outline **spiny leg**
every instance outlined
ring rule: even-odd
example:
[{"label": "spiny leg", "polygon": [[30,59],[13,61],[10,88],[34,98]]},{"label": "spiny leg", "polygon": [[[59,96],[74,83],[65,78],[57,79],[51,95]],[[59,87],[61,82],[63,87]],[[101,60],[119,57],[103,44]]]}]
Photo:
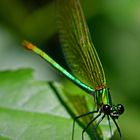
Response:
[{"label": "spiny leg", "polygon": [[108,114],[107,116],[108,122],[110,130],[111,138],[112,140],[112,131],[110,119]]},{"label": "spiny leg", "polygon": [[115,125],[117,128],[120,138],[120,140],[122,140],[122,137],[120,129],[116,121],[113,117],[111,117],[113,121],[115,124]]},{"label": "spiny leg", "polygon": [[87,126],[83,129],[82,134],[82,140],[84,140],[84,133],[91,124],[101,115],[101,111],[94,119],[93,117],[93,120],[89,122]]},{"label": "spiny leg", "polygon": [[[96,128],[98,127],[101,122],[105,117],[106,116],[105,113],[97,123],[93,129],[94,133],[95,133]],[[96,140],[97,138],[95,134]]]},{"label": "spiny leg", "polygon": [[72,131],[72,140],[74,140],[74,134],[75,124],[76,120],[77,120],[82,117],[84,117],[88,115],[93,114],[98,112],[98,110],[90,112],[89,112],[85,114],[83,114],[74,118]]}]

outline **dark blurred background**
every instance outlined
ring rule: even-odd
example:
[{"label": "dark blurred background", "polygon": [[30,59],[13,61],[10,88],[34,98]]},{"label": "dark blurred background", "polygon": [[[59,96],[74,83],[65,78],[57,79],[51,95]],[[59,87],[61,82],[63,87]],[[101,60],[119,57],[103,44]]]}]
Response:
[{"label": "dark blurred background", "polygon": [[[118,1],[110,0],[81,0],[84,11],[93,40],[95,46],[97,50],[103,65],[106,75],[108,83],[110,87],[112,96],[115,103],[121,103],[125,105],[125,113],[119,120],[120,127],[123,134],[124,140],[140,140],[140,134],[139,136],[140,126],[140,57],[140,0],[129,1],[131,0],[116,0]],[[34,43],[47,52],[57,61],[62,65],[66,65],[61,54],[60,46],[58,38],[57,29],[55,18],[56,13],[54,4],[54,0],[11,0],[13,1],[5,0],[0,0],[0,70],[14,69],[30,67],[35,70],[35,75],[36,79],[43,80],[58,80],[59,78],[58,73],[45,62],[40,58],[32,53],[24,49],[21,44],[24,39],[28,40]]]}]

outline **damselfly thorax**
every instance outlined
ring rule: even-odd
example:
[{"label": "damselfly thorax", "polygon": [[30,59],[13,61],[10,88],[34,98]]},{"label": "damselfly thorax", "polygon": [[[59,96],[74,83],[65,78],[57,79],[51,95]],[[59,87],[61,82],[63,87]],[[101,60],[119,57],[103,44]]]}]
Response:
[{"label": "damselfly thorax", "polygon": [[118,119],[119,116],[124,112],[124,108],[122,104],[113,105],[112,102],[112,100],[109,88],[104,85],[96,87],[94,92],[93,93],[94,99],[96,103],[97,107],[97,110],[100,110],[98,111],[105,114],[106,115],[110,115],[108,116],[115,118],[113,119]]}]

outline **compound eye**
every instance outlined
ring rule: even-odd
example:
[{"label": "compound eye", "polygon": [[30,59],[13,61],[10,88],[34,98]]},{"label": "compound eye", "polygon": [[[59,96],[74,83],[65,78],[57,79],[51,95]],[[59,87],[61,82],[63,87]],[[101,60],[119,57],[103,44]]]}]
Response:
[{"label": "compound eye", "polygon": [[109,106],[111,105],[107,105],[107,104],[103,106],[103,112],[108,115],[110,114],[111,107]]},{"label": "compound eye", "polygon": [[123,114],[124,110],[124,106],[122,104],[118,104],[117,107],[118,112],[120,115]]}]

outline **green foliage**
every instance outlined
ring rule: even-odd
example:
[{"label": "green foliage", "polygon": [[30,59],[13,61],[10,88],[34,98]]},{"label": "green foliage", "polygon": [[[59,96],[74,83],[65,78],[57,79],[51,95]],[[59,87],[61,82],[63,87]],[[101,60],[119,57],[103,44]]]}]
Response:
[{"label": "green foliage", "polygon": [[[72,120],[60,102],[55,96],[54,92],[46,82],[35,81],[32,76],[32,71],[28,69],[24,70],[10,71],[0,72],[0,102],[0,133],[1,139],[5,139],[34,140],[39,140],[51,139],[55,140],[64,139],[70,139],[71,135]],[[78,126],[77,131],[77,135],[81,135],[80,130],[81,130]]]},{"label": "green foliage", "polygon": [[[22,69],[24,70],[10,71],[4,71],[0,72],[0,128],[0,132],[1,140],[4,139],[36,140],[41,139],[39,140],[51,139],[55,140],[66,139],[71,139],[71,131],[73,120],[72,122],[71,116],[79,115],[79,114],[88,112],[89,110],[93,109],[93,104],[91,98],[82,91],[74,86],[66,86],[73,89],[71,92],[63,88],[60,84],[56,83],[48,83],[34,80],[32,74],[32,69]],[[81,127],[77,126],[76,124],[75,139],[79,139],[81,136],[82,127],[86,125],[90,120],[92,116],[81,119],[79,123]],[[108,139],[110,137],[110,133],[108,129],[108,123],[103,122],[100,128],[105,130],[106,135],[104,135],[104,140]],[[92,132],[92,136],[89,132],[89,137],[93,137],[94,134]]]}]

